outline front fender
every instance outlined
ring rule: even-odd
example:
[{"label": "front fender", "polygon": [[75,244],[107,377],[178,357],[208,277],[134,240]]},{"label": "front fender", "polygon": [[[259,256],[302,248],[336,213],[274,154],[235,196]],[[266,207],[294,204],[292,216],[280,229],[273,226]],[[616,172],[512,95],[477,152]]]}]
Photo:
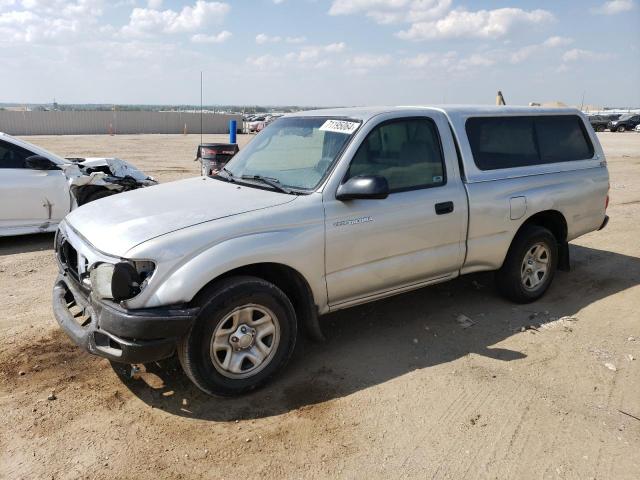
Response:
[{"label": "front fender", "polygon": [[310,227],[255,233],[228,239],[214,245],[198,253],[182,263],[177,263],[163,278],[151,292],[144,306],[149,307],[186,303],[190,302],[199,291],[211,281],[234,269],[258,263],[278,263],[289,267],[299,272],[306,280],[312,292],[314,302],[322,313],[326,308],[327,302],[326,284],[324,278],[324,230],[321,224]]}]

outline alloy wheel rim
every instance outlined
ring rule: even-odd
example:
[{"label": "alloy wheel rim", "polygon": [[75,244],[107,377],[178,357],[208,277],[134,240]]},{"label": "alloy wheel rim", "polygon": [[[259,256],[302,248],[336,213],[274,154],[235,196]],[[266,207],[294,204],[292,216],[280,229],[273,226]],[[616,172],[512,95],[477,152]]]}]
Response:
[{"label": "alloy wheel rim", "polygon": [[546,280],[549,269],[550,251],[546,244],[538,243],[530,247],[525,254],[521,267],[521,281],[524,288],[529,291],[537,289]]},{"label": "alloy wheel rim", "polygon": [[253,376],[265,368],[272,360],[280,341],[280,328],[278,319],[273,312],[264,306],[253,304],[247,304],[236,308],[225,316],[223,320],[216,326],[210,343],[210,358],[217,371],[225,377],[235,379],[243,379]]}]

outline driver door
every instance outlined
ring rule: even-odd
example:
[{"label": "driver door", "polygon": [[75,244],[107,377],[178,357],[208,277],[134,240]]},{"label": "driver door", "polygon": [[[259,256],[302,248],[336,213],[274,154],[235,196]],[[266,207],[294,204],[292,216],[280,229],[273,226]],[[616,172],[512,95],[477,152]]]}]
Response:
[{"label": "driver door", "polygon": [[70,204],[70,194],[66,176],[62,170],[33,170],[26,168],[25,159],[35,154],[28,150],[8,142],[0,140],[0,229],[10,232],[14,229],[34,228],[34,230],[47,228],[47,226],[58,223],[69,212]]},{"label": "driver door", "polygon": [[385,121],[374,128],[361,143],[352,159],[343,182],[353,177],[373,175],[386,178],[391,192],[385,199],[360,199],[343,201],[336,199],[334,191],[324,196],[326,240],[326,279],[329,303],[332,308],[340,308],[440,280],[456,276],[464,257],[464,239],[467,209],[465,192],[455,173],[454,157],[445,158],[438,127],[434,119],[425,116],[417,118],[402,118]]}]

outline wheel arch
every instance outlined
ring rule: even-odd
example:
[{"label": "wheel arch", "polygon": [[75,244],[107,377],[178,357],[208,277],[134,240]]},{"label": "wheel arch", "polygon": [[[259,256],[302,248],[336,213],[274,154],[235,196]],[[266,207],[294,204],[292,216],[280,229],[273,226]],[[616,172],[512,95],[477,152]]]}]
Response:
[{"label": "wheel arch", "polygon": [[297,270],[285,264],[273,262],[260,262],[234,268],[223,273],[211,280],[198,291],[191,302],[198,303],[210,288],[220,281],[236,276],[253,276],[272,283],[282,290],[292,303],[301,328],[305,334],[315,340],[323,341],[324,337],[320,328],[318,308],[315,302],[312,289],[303,275]]},{"label": "wheel arch", "polygon": [[565,217],[559,210],[543,210],[532,215],[523,222],[515,233],[511,241],[509,248],[513,245],[514,241],[523,229],[530,225],[535,225],[545,228],[551,232],[556,239],[558,246],[559,259],[558,260],[558,270],[569,270],[569,254],[567,238],[568,234],[568,225]]},{"label": "wheel arch", "polygon": [[516,233],[516,236],[525,225],[537,225],[546,228],[552,232],[559,244],[566,242],[568,233],[568,225],[565,217],[559,210],[544,210],[531,215],[520,227]]}]

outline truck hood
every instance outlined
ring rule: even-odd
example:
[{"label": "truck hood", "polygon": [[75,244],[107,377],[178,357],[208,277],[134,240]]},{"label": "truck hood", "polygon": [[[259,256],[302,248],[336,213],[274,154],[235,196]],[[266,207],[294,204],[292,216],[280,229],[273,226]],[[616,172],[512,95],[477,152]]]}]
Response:
[{"label": "truck hood", "polygon": [[122,193],[92,202],[72,211],[64,221],[96,248],[106,254],[123,257],[131,248],[153,238],[198,224],[257,210],[264,209],[293,201],[295,196],[264,189],[254,188],[207,178],[197,177]]}]

